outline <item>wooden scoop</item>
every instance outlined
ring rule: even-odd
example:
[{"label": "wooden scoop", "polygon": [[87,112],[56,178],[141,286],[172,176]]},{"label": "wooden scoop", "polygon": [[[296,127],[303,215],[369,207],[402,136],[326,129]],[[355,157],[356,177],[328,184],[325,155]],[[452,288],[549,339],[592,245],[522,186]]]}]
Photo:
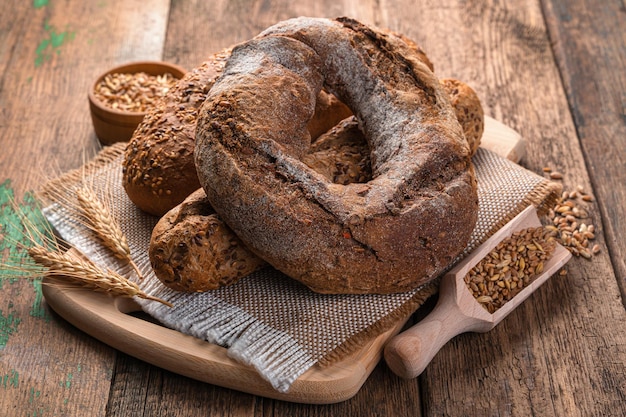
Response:
[{"label": "wooden scoop", "polygon": [[552,256],[544,266],[544,271],[517,295],[491,314],[475,299],[464,281],[466,274],[478,263],[501,241],[511,236],[513,232],[531,227],[541,226],[535,208],[530,206],[503,227],[442,278],[438,301],[432,312],[420,322],[407,330],[392,338],[385,347],[384,356],[387,363],[394,373],[403,378],[413,378],[420,375],[443,345],[455,336],[467,331],[486,332],[493,328],[571,258],[571,253],[558,243]]}]

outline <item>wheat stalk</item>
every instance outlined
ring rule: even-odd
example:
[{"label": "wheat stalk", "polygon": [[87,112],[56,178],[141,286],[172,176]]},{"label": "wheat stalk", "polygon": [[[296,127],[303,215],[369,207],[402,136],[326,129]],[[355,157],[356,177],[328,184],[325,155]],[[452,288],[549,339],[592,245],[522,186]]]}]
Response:
[{"label": "wheat stalk", "polygon": [[95,192],[89,187],[84,186],[76,190],[76,195],[83,217],[87,220],[89,227],[96,235],[100,240],[104,246],[108,248],[116,258],[126,261],[135,271],[139,279],[143,279],[141,272],[133,260],[127,240],[119,225],[106,206],[98,198]]},{"label": "wheat stalk", "polygon": [[38,264],[46,268],[43,272],[44,277],[48,277],[65,278],[69,279],[74,283],[95,291],[110,293],[117,296],[128,297],[128,298],[136,296],[143,299],[160,302],[172,308],[172,304],[159,298],[148,295],[138,287],[138,285],[115,272],[109,269],[105,271],[92,262],[86,259],[79,259],[70,255],[66,252],[52,251],[40,245],[34,245],[27,249],[29,256]]},{"label": "wheat stalk", "polygon": [[[42,215],[40,225],[26,215],[11,198],[11,206],[21,224],[11,224],[6,225],[23,234],[26,241],[13,240],[0,229],[0,239],[8,240],[11,244],[27,253],[33,262],[28,262],[22,257],[15,254],[13,259],[9,255],[8,263],[4,263],[0,252],[0,268],[6,271],[13,271],[17,274],[13,278],[26,278],[35,279],[43,277],[55,278],[73,285],[79,285],[90,290],[109,293],[117,296],[128,297],[136,297],[159,302],[172,308],[172,303],[147,294],[136,284],[111,269],[104,270],[84,256],[78,257],[62,250],[61,244],[70,247],[67,242],[59,241],[60,237],[55,237],[50,225]],[[57,282],[43,282],[47,285],[58,286]]]}]

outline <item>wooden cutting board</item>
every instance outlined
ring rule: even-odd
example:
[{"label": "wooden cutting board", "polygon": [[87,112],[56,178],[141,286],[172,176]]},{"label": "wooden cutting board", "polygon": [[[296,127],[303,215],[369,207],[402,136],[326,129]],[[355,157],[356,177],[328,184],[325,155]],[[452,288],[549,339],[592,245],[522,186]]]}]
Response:
[{"label": "wooden cutting board", "polygon": [[[43,285],[43,293],[48,303],[58,314],[81,330],[116,349],[137,358],[170,371],[201,381],[261,396],[295,402],[316,404],[337,403],[348,399],[356,394],[381,358],[385,342],[400,331],[408,318],[400,321],[392,328],[372,340],[352,355],[333,365],[325,368],[315,366],[298,378],[287,393],[278,392],[252,368],[230,359],[225,348],[207,342],[161,326],[140,313],[140,306],[130,299],[115,298],[88,290],[63,286]],[[518,133],[487,116],[481,146],[518,163],[525,153],[524,142]]]}]

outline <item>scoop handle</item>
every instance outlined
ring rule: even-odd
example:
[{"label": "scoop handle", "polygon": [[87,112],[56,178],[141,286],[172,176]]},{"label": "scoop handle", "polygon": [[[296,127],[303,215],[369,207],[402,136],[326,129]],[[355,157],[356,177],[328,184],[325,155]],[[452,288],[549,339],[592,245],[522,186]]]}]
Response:
[{"label": "scoop handle", "polygon": [[388,365],[395,374],[406,379],[414,378],[421,374],[440,349],[453,337],[468,330],[471,326],[472,320],[462,315],[457,306],[450,301],[450,296],[441,299],[431,313],[418,323],[391,339],[385,347],[384,356]]},{"label": "scoop handle", "polygon": [[421,374],[440,349],[451,339],[457,335],[470,331],[486,332],[495,326],[492,315],[488,314],[476,301],[466,288],[464,282],[458,283],[454,274],[448,273],[442,280],[439,295],[439,299],[434,309],[422,320],[410,328],[392,338],[385,347],[384,356],[388,365],[398,376],[409,379],[414,378]]}]

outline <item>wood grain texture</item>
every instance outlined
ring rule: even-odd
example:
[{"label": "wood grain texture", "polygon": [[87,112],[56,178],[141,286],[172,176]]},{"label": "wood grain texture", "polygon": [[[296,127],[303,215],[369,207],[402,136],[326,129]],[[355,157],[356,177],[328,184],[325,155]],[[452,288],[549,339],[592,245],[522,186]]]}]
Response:
[{"label": "wood grain texture", "polygon": [[[161,54],[169,2],[159,1],[60,2],[52,1],[10,1],[4,2],[0,16],[0,164],[1,182],[10,179],[10,190],[19,202],[27,191],[36,189],[42,180],[78,167],[98,149],[99,145],[93,133],[87,105],[87,88],[97,74],[112,65],[135,58],[158,59]],[[12,331],[5,345],[0,348],[0,415],[13,416],[69,415],[74,416],[104,416],[110,388],[116,354],[114,350],[79,331],[51,312],[43,301],[39,282],[16,281],[0,278],[0,335],[10,327]],[[141,22],[146,5],[150,7],[156,19],[143,25],[128,22]],[[7,206],[3,206],[1,216],[7,215]]]},{"label": "wood grain texture", "polygon": [[326,0],[313,2],[309,1],[296,2],[285,0],[272,1],[250,0],[220,0],[209,2],[198,0],[192,0],[184,2],[172,2],[170,21],[164,51],[164,60],[174,60],[185,68],[192,68],[199,65],[211,54],[238,43],[249,39],[268,27],[282,20],[299,16],[334,17],[348,15],[374,25],[377,21],[376,16],[381,9],[379,3],[372,1],[332,1]]},{"label": "wood grain texture", "polygon": [[224,416],[250,416],[255,415],[255,409],[264,399],[210,384],[204,384],[170,372],[164,371],[128,356],[120,353],[116,366],[116,375],[107,409],[107,415],[135,417],[145,416],[162,417],[178,416],[182,417],[193,416],[219,417]]},{"label": "wood grain texture", "polygon": [[[617,369],[624,366],[624,324],[626,320],[609,258],[604,254],[590,262],[576,258],[570,263],[568,278],[550,281],[494,330],[484,335],[461,335],[444,348],[421,377],[425,415],[602,415],[623,401],[625,379]],[[487,113],[513,126],[527,141],[527,154],[522,164],[538,173],[545,165],[565,173],[564,186],[572,190],[580,183],[586,190],[591,188],[559,71],[555,65],[550,43],[539,3],[530,1],[497,2],[493,1],[479,2],[443,1],[435,8],[417,5],[404,13],[403,22],[413,21],[415,28],[453,26],[453,33],[430,30],[421,42],[441,72],[447,70],[476,86]],[[588,205],[596,224],[600,217],[596,207]],[[574,349],[563,348],[575,340],[583,342]],[[589,309],[601,299],[604,307]]]},{"label": "wood grain texture", "polygon": [[626,413],[626,320],[623,301],[626,272],[623,238],[625,231],[624,153],[625,149],[625,10],[620,0],[419,0],[289,2],[284,0],[149,1],[7,0],[0,15],[0,181],[11,179],[9,187],[19,198],[38,183],[41,171],[48,175],[75,168],[98,148],[87,110],[86,89],[96,75],[112,65],[137,59],[164,58],[191,69],[211,53],[252,36],[275,21],[299,15],[328,16],[346,15],[405,33],[422,45],[435,64],[437,75],[457,77],[476,89],[488,114],[518,130],[528,143],[523,165],[539,173],[545,165],[562,172],[566,189],[581,185],[598,199],[588,206],[603,251],[590,262],[578,258],[570,261],[568,277],[552,279],[493,330],[485,334],[463,334],[452,340],[437,356],[419,379],[402,381],[380,364],[354,399],[337,405],[313,406],[274,401],[203,384],[170,373],[122,355],[113,368],[116,352],[88,337],[46,310],[30,283],[2,281],[0,304],[3,330],[15,329],[0,352],[0,415],[171,416],[329,416],[334,415],[561,416],[618,415]]},{"label": "wood grain texture", "polygon": [[[75,69],[68,71],[63,59],[74,56],[67,50],[76,46],[68,18],[64,11],[46,7],[34,9],[31,2],[12,2],[3,5],[4,11],[0,17],[2,34],[0,112],[0,165],[3,178],[11,178],[10,188],[17,201],[40,180],[43,172],[51,173],[80,162],[80,153],[72,158],[54,161],[54,153],[76,143],[74,137],[62,137],[73,128],[71,120],[63,120],[64,111],[70,116],[79,106],[75,99],[76,92],[71,84],[63,81],[66,75],[76,76],[75,62],[70,63]],[[6,376],[15,377],[15,383],[0,391],[0,410],[7,415],[39,415],[45,412],[81,415],[80,409],[97,409],[93,415],[104,415],[104,407],[109,386],[114,352],[108,348],[72,328],[52,314],[41,301],[37,283],[1,279],[0,308],[3,318],[11,318],[15,325],[0,354],[0,381]],[[78,138],[79,149],[89,143],[88,138]],[[1,333],[7,330],[3,319]],[[3,206],[3,215],[7,215],[7,206]],[[82,123],[86,134],[87,123]],[[35,167],[43,169],[35,172]]]},{"label": "wood grain texture", "polygon": [[626,208],[623,203],[626,198],[626,149],[622,139],[626,137],[626,5],[620,0],[601,1],[581,0],[562,2],[547,0],[542,4],[557,64],[561,74],[589,174],[603,219],[607,245],[622,293],[622,299],[626,299],[626,248],[622,241],[626,231]]}]

